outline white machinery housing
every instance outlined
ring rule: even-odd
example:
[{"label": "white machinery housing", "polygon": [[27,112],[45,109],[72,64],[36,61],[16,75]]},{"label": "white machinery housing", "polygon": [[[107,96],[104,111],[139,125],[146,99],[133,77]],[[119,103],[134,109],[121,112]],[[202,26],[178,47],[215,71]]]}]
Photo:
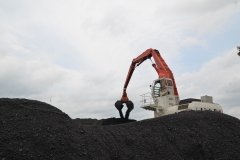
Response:
[{"label": "white machinery housing", "polygon": [[151,91],[150,95],[152,96],[148,96],[145,94],[141,95],[143,99],[142,100],[143,104],[141,108],[154,111],[154,117],[158,117],[179,112],[189,110],[196,110],[201,111],[208,110],[212,111],[223,112],[222,108],[219,104],[213,103],[213,99],[211,96],[207,96],[207,95],[201,97],[201,99],[194,99],[192,98],[186,99],[179,101],[179,97],[175,95],[174,96],[174,91],[173,84],[172,80],[168,78],[160,78],[154,81],[153,80],[153,85],[151,87]]}]

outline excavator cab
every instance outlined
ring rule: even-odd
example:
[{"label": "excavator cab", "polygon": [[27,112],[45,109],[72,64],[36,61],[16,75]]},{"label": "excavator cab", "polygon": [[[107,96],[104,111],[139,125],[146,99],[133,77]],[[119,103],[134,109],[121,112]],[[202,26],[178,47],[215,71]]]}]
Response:
[{"label": "excavator cab", "polygon": [[171,79],[165,78],[160,78],[158,79],[153,82],[152,93],[153,97],[157,97],[164,96],[168,94],[173,95],[174,92],[173,87],[173,83]]}]

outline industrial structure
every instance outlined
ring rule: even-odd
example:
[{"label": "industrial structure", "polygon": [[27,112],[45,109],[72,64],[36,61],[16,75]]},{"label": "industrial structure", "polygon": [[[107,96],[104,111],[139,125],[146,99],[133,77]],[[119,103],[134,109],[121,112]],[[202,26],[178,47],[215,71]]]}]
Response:
[{"label": "industrial structure", "polygon": [[[142,100],[143,104],[141,108],[154,111],[154,117],[157,117],[166,115],[180,112],[186,110],[197,110],[201,111],[208,110],[220,112],[223,112],[221,106],[213,102],[213,98],[210,96],[202,96],[201,99],[195,99],[191,98],[185,99],[180,101],[176,84],[174,77],[172,72],[160,54],[158,50],[150,48],[137,57],[138,58],[133,59],[128,72],[123,89],[123,93],[121,99],[116,102],[114,106],[118,109],[121,119],[128,119],[130,112],[133,110],[134,106],[133,102],[130,100],[128,98],[126,90],[128,86],[130,80],[135,68],[148,59],[152,61],[150,57],[153,57],[155,63],[152,62],[152,66],[153,66],[157,73],[159,78],[153,81],[153,84],[149,87],[151,87],[151,92],[146,94],[140,95],[144,98]],[[126,112],[125,117],[123,117],[122,109],[125,103],[128,108]]]}]

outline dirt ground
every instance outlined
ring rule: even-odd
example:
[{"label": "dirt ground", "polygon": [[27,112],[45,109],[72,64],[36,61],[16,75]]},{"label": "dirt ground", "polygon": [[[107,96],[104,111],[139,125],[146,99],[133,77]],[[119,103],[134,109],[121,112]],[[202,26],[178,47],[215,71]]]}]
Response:
[{"label": "dirt ground", "polygon": [[89,119],[72,119],[66,114],[55,107],[45,103],[37,101],[24,99],[13,99],[1,98],[0,103],[0,160],[15,160],[41,159],[70,160],[74,159],[111,160],[117,160],[124,159],[122,160],[169,159],[222,159],[227,160],[240,159],[240,120],[225,114],[208,111],[189,111],[157,118],[139,121],[131,121],[131,123],[121,123],[121,119],[111,118],[103,120]]}]

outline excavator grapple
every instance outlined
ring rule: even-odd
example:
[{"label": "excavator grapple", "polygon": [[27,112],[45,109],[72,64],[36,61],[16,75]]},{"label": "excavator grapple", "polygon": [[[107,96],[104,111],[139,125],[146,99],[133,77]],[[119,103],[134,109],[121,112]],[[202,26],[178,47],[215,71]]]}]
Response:
[{"label": "excavator grapple", "polygon": [[[127,120],[131,111],[133,110],[134,106],[133,102],[131,101],[125,101],[127,102],[120,101],[118,100],[115,104],[115,106],[119,112],[120,116],[123,121],[123,119]],[[127,110],[125,114],[125,117],[123,117],[122,108],[125,106],[123,104],[125,103],[128,109]]]}]

